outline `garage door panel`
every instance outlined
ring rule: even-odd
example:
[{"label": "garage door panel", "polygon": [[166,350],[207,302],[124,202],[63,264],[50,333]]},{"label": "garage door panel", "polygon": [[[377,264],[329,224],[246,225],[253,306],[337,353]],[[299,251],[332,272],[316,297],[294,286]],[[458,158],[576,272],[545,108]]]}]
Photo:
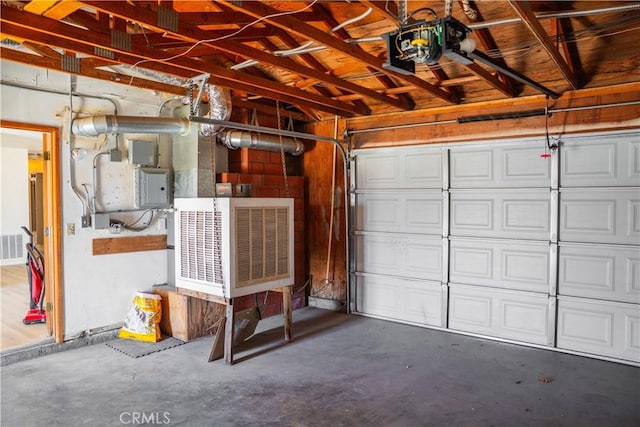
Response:
[{"label": "garage door panel", "polygon": [[443,243],[441,237],[426,237],[394,235],[389,236],[370,234],[356,235],[357,259],[357,270],[362,272],[431,280],[441,281],[443,277]]},{"label": "garage door panel", "polygon": [[392,151],[388,149],[374,150],[355,150],[354,153],[357,159],[356,176],[357,188],[361,190],[382,189],[411,189],[426,188],[437,189],[442,188],[443,176],[443,163],[444,149],[437,147],[418,147]]},{"label": "garage door panel", "polygon": [[391,232],[442,235],[443,229],[443,196],[441,190],[425,190],[420,192],[357,193],[356,197],[357,209],[356,226],[359,231]]},{"label": "garage door panel", "polygon": [[449,280],[456,283],[480,285],[545,293],[550,291],[553,279],[550,274],[553,248],[547,243],[507,241],[452,238],[450,242],[450,265]]},{"label": "garage door panel", "polygon": [[534,293],[503,290],[478,286],[470,286],[450,283],[449,327],[458,330],[526,342],[547,345],[549,341],[550,302],[548,296]]},{"label": "garage door panel", "polygon": [[518,239],[549,240],[551,232],[552,220],[552,193],[548,190],[532,190],[528,191],[500,190],[489,191],[483,190],[452,190],[450,194],[450,235],[455,236],[494,237]]},{"label": "garage door panel", "polygon": [[391,319],[411,322],[434,326],[443,326],[442,317],[442,285],[438,282],[405,280],[400,278],[368,275],[360,275],[356,277],[357,286],[356,291],[357,311],[364,314],[387,317]]},{"label": "garage door panel", "polygon": [[611,188],[607,189],[565,189],[560,192],[560,240],[571,242],[633,244],[640,242],[640,190],[636,188]]},{"label": "garage door panel", "polygon": [[640,143],[637,138],[628,137],[611,137],[598,141],[589,141],[571,140],[562,143],[561,169],[560,173],[561,185],[567,187],[625,186],[637,186],[640,181]]},{"label": "garage door panel", "polygon": [[550,162],[540,161],[540,149],[538,145],[527,144],[522,146],[482,147],[466,147],[452,148],[450,154],[450,182],[451,188],[499,188],[522,187],[550,187]]},{"label": "garage door panel", "polygon": [[558,323],[557,344],[559,348],[578,351],[640,362],[640,314],[636,305],[612,302],[564,297],[558,297]]},{"label": "garage door panel", "polygon": [[401,311],[399,294],[402,290],[397,286],[397,282],[390,278],[384,279],[379,279],[368,277],[357,277],[357,310],[363,313],[388,317],[396,319]]},{"label": "garage door panel", "polygon": [[358,189],[371,189],[396,188],[398,183],[402,182],[402,178],[400,175],[399,156],[390,154],[388,155],[373,155],[367,156],[363,155],[358,159],[357,176]]},{"label": "garage door panel", "polygon": [[640,249],[636,247],[626,247],[606,245],[581,245],[561,244],[559,250],[559,270],[558,293],[562,295],[577,296],[640,304]]}]

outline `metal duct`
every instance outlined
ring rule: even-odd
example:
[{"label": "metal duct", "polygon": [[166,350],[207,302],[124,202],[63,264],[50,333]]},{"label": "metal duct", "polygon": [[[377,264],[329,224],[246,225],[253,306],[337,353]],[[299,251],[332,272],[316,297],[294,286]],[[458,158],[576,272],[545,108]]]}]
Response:
[{"label": "metal duct", "polygon": [[237,149],[242,147],[277,152],[281,151],[281,143],[284,152],[289,153],[295,156],[301,155],[305,150],[304,144],[294,138],[288,137],[251,132],[234,130],[222,133],[219,137],[222,143],[230,149]]},{"label": "metal duct", "polygon": [[[216,120],[228,120],[231,115],[232,103],[230,93],[228,89],[212,85],[207,85],[209,112],[205,116],[205,117]],[[210,124],[201,124],[199,131],[201,136],[211,136],[215,135],[224,129],[222,126]]]},{"label": "metal duct", "polygon": [[191,124],[187,118],[170,118],[148,117],[124,116],[105,115],[103,116],[96,116],[72,120],[72,133],[76,135],[95,136],[106,133],[114,134],[129,133],[157,133],[184,134],[188,132]]}]

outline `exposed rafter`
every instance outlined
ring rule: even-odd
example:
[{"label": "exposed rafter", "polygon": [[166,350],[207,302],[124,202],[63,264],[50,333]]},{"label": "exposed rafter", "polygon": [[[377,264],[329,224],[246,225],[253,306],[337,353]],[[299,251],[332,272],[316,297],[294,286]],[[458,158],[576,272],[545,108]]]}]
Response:
[{"label": "exposed rafter", "polygon": [[[277,107],[299,121],[327,120],[335,115],[345,117],[401,113],[413,109],[444,108],[447,103],[474,103],[501,99],[506,96],[523,98],[539,91],[555,99],[578,86],[601,87],[638,81],[639,74],[635,40],[640,20],[640,3],[605,0],[594,4],[586,0],[571,2],[541,2],[514,0],[508,2],[454,1],[453,17],[467,24],[478,47],[464,57],[446,54],[435,64],[419,64],[416,73],[405,74],[401,68],[385,67],[389,48],[381,36],[398,29],[400,5],[407,9],[409,25],[417,19],[431,19],[424,8],[432,6],[434,13],[443,14],[443,2],[403,0],[313,0],[185,0],[9,0],[0,2],[2,63],[14,62],[172,93],[184,93],[189,78],[209,73],[208,83],[231,89],[232,102],[244,119],[252,109],[271,116]],[[404,32],[395,47],[420,60],[423,47],[434,42],[423,34]],[[444,37],[436,30],[437,43],[450,42],[458,37]],[[247,67],[237,66],[248,60],[254,63]],[[370,7],[374,12],[362,14]]]},{"label": "exposed rafter", "polygon": [[459,102],[451,94],[413,75],[407,75],[384,68],[382,60],[334,37],[298,19],[294,16],[278,14],[278,11],[260,2],[244,2],[240,5],[228,0],[220,0],[220,2],[235,10],[243,12],[257,18],[264,18],[265,21],[305,38],[322,44],[333,50],[357,60],[383,73],[407,82],[420,89],[426,90],[442,100],[452,103]]},{"label": "exposed rafter", "polygon": [[[206,72],[211,73],[210,83],[238,89],[290,103],[325,111],[331,114],[350,116],[363,113],[351,105],[305,91],[283,85],[273,81],[183,57],[172,60],[170,65],[162,61],[166,57],[155,50],[143,47],[133,47],[129,50],[113,47],[110,38],[98,33],[88,31],[35,15],[25,16],[26,12],[22,12],[12,8],[1,6],[0,13],[0,21],[3,25],[3,31],[21,33],[27,40],[45,45],[53,45],[68,50],[89,55],[96,56],[95,47],[113,53],[113,61],[135,66],[141,61],[149,61],[138,65],[144,68],[159,69],[168,73],[187,78]],[[13,28],[18,26],[20,30]]]},{"label": "exposed rafter", "polygon": [[[482,48],[486,51],[491,51],[498,54],[500,51],[492,35],[488,29],[482,28],[478,28],[473,31],[473,37],[478,39]],[[507,76],[498,72],[497,75],[498,79],[502,82],[507,93],[514,95],[515,93],[515,86],[513,81]],[[467,20],[472,23],[482,22],[483,20],[482,14],[478,11],[474,4],[472,4],[476,13],[474,18],[469,17],[469,15],[465,14]],[[504,59],[498,55],[494,55],[494,61],[501,65],[506,66]],[[457,1],[462,6],[462,0]]]},{"label": "exposed rafter", "polygon": [[[143,8],[134,7],[118,2],[89,1],[85,3],[98,10],[140,23],[149,28],[159,31],[164,31],[169,34],[195,43],[200,41],[202,45],[208,46],[217,50],[240,55],[247,59],[254,59],[260,62],[303,75],[348,91],[362,94],[401,109],[409,109],[407,105],[394,98],[383,95],[371,89],[357,85],[329,74],[325,74],[318,70],[301,65],[289,58],[276,56],[269,53],[243,44],[227,38],[227,39],[215,41],[207,38],[203,31],[185,22],[177,22],[181,32],[167,30],[158,26],[157,13]],[[358,114],[367,114],[370,112],[359,109]]]},{"label": "exposed rafter", "polygon": [[541,45],[551,58],[567,81],[568,81],[574,90],[579,88],[576,77],[558,50],[554,45],[533,12],[528,1],[509,0],[510,4],[519,16],[526,27],[530,30]]}]

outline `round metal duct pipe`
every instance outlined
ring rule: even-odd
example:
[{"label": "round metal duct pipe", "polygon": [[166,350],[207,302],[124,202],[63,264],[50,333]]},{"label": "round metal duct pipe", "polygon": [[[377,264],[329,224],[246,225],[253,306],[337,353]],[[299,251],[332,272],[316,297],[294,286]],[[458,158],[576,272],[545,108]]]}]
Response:
[{"label": "round metal duct pipe", "polygon": [[244,147],[254,149],[277,152],[281,151],[281,143],[284,152],[297,156],[302,154],[305,150],[304,144],[294,138],[253,132],[233,130],[222,133],[219,136],[221,142],[230,149],[236,149]]},{"label": "round metal duct pipe", "polygon": [[72,132],[77,135],[96,136],[106,133],[155,133],[184,134],[188,133],[191,124],[187,118],[169,118],[147,117],[103,115],[105,116],[96,116],[72,120]]}]

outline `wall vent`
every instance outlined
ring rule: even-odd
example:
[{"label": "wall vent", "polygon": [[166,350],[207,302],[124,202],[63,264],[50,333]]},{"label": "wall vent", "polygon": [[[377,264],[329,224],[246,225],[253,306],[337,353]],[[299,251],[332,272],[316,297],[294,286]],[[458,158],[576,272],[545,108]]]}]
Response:
[{"label": "wall vent", "polygon": [[0,260],[15,259],[24,258],[23,235],[21,234],[17,234],[15,235],[4,235],[0,236]]}]

